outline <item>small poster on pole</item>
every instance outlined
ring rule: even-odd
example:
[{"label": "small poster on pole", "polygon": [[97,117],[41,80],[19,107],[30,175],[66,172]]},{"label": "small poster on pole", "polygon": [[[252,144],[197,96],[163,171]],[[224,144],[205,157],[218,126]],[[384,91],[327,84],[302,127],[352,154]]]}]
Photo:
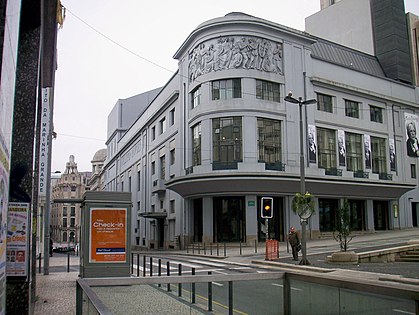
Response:
[{"label": "small poster on pole", "polygon": [[28,235],[29,213],[30,205],[27,203],[9,202],[8,223],[7,245],[6,268],[7,276],[27,276],[28,264]]}]

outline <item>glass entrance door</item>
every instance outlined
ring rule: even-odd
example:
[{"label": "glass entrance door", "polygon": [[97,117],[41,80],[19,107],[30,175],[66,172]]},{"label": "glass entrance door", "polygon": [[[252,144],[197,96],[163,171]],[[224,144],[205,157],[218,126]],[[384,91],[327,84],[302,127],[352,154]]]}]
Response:
[{"label": "glass entrance door", "polygon": [[214,238],[216,242],[234,242],[245,241],[245,214],[244,207],[245,201],[244,197],[218,197],[214,199]]}]

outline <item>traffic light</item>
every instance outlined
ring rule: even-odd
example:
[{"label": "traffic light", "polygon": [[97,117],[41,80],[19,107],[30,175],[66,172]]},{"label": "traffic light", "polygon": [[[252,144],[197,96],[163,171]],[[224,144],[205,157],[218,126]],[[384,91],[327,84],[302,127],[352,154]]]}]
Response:
[{"label": "traffic light", "polygon": [[272,218],[273,216],[273,198],[271,197],[262,197],[261,202],[261,218],[266,218],[264,219]]}]

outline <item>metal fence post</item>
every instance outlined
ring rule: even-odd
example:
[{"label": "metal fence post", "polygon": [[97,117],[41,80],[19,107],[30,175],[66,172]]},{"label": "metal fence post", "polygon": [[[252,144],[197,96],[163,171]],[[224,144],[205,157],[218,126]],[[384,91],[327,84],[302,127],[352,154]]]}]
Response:
[{"label": "metal fence post", "polygon": [[153,275],[153,259],[151,255],[149,259],[150,261],[150,268],[149,266],[150,277],[154,276]]},{"label": "metal fence post", "polygon": [[233,315],[233,283],[234,282],[230,281],[228,283],[228,299],[229,311],[229,315]]},{"label": "metal fence post", "polygon": [[226,243],[224,243],[224,257],[228,256],[226,254]]},{"label": "metal fence post", "polygon": [[[179,283],[178,286],[178,296],[181,297],[182,295],[182,283]],[[182,274],[182,265],[180,264],[178,264],[178,275],[181,276]]]},{"label": "metal fence post", "polygon": [[[191,301],[192,299],[191,303],[194,304],[195,302],[196,295],[195,292],[195,282],[192,282],[191,285],[192,297]],[[192,267],[192,275],[195,275],[195,269],[196,268]]]},{"label": "metal fence post", "polygon": [[68,250],[67,255],[67,272],[71,271],[70,270],[70,253]]},{"label": "metal fence post", "polygon": [[139,270],[140,270],[139,266],[139,262],[140,258],[139,259],[139,255],[137,252],[137,277],[139,277]]},{"label": "metal fence post", "polygon": [[131,253],[131,274],[134,274],[134,253]]},{"label": "metal fence post", "polygon": [[[212,282],[210,282],[212,281],[208,282],[208,311],[212,312]],[[210,271],[209,270],[208,275],[210,275],[213,273]]]},{"label": "metal fence post", "polygon": [[[170,276],[170,263],[171,262],[167,261],[167,276]],[[170,284],[171,283],[167,283],[167,291],[171,291]]]}]

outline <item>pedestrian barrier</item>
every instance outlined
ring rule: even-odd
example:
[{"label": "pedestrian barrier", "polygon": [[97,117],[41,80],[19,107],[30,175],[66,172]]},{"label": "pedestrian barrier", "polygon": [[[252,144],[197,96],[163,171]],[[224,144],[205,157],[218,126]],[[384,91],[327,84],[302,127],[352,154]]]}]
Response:
[{"label": "pedestrian barrier", "polygon": [[279,242],[276,240],[266,240],[266,249],[265,260],[270,260],[268,261],[280,259],[279,258]]}]

